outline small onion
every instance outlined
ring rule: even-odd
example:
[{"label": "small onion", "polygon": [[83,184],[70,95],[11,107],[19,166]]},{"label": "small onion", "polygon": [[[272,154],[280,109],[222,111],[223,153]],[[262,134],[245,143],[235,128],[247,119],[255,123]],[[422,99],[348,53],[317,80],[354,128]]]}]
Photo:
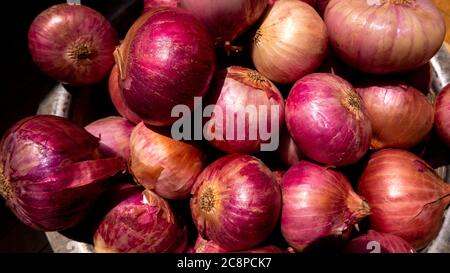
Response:
[{"label": "small onion", "polygon": [[122,95],[121,90],[119,83],[119,74],[117,65],[115,65],[112,70],[109,79],[108,84],[109,94],[112,102],[118,113],[123,117],[135,124],[138,124],[141,120],[134,112],[130,110],[128,106],[126,105]]},{"label": "small onion", "polygon": [[357,224],[363,218],[370,214],[370,209],[368,204],[359,196],[354,192],[349,182],[343,174],[328,168],[305,161],[301,161],[300,163],[290,168],[283,178],[281,185],[282,189],[283,203],[281,219],[281,230],[284,237],[291,247],[297,251],[301,251],[319,241],[326,238],[333,237],[347,239],[350,234],[353,225]]},{"label": "small onion", "polygon": [[437,130],[442,139],[446,142],[446,144],[450,146],[450,83],[441,91],[437,99],[436,106],[436,113],[435,117]]},{"label": "small onion", "polygon": [[356,162],[363,157],[369,147],[371,135],[371,127],[366,109],[360,97],[349,83],[337,76],[324,73],[315,73],[301,79],[293,86],[286,103],[286,122],[291,135],[303,154],[318,162],[330,165],[348,165]]},{"label": "small onion", "polygon": [[371,149],[378,149],[387,147],[396,148],[410,148],[416,145],[426,137],[432,129],[434,120],[434,106],[423,93],[412,87],[403,83],[392,81],[380,81],[376,82],[368,82],[357,85],[356,90],[361,97],[365,104],[372,127],[372,132]]},{"label": "small onion", "polygon": [[215,41],[216,46],[229,46],[231,42],[242,34],[252,25],[258,20],[263,13],[267,5],[267,0],[180,0],[180,7],[188,11],[205,24]]},{"label": "small onion", "polygon": [[367,234],[354,239],[346,246],[345,251],[352,253],[414,253],[416,252],[411,245],[401,238],[397,236],[390,234],[384,233],[380,233],[373,230],[369,230]]},{"label": "small onion", "polygon": [[297,0],[285,0],[275,2],[268,12],[254,37],[251,52],[253,61],[258,71],[269,79],[276,82],[285,84],[292,83],[317,69],[323,61],[327,51],[327,36],[325,24],[315,10],[309,5]]},{"label": "small onion", "polygon": [[[197,240],[196,240],[193,253],[225,253],[229,252],[226,249],[222,248],[217,244],[215,242],[206,240],[204,239],[200,236],[198,236]],[[254,249],[240,252],[241,253],[283,253],[283,250],[278,247],[274,246],[262,246],[264,247],[259,247]]]},{"label": "small onion", "polygon": [[143,11],[144,13],[156,7],[177,7],[177,6],[180,1],[181,0],[144,0],[144,9]]},{"label": "small onion", "polygon": [[116,63],[118,64],[123,97],[126,105],[144,121],[150,125],[171,125],[177,119],[171,116],[172,109],[177,105],[187,105],[193,108],[195,96],[202,96],[206,94],[215,69],[215,54],[210,35],[204,26],[195,17],[180,9],[164,7],[150,10],[141,16],[133,25],[128,32],[122,44],[115,52]]},{"label": "small onion", "polygon": [[167,201],[157,195],[149,190],[145,190],[144,192],[138,191],[117,205],[107,214],[98,228],[94,236],[94,244],[96,252],[107,253],[144,253],[183,252],[186,247],[187,241],[187,236],[186,229],[178,221],[172,211]]},{"label": "small onion", "polygon": [[212,163],[199,176],[192,190],[191,209],[193,219],[199,233],[203,238],[214,241],[221,247],[229,251],[241,251],[251,249],[267,238],[274,228],[278,220],[281,206],[281,198],[280,189],[271,171],[257,158],[251,156],[234,154],[226,156]]},{"label": "small onion", "polygon": [[339,57],[349,64],[362,71],[377,74],[384,74],[407,71],[418,67],[429,61],[439,49],[443,43],[446,31],[445,23],[442,15],[430,0],[355,0],[349,1],[331,0],[327,6],[324,17],[331,45]]},{"label": "small onion", "polygon": [[[266,78],[254,70],[242,67],[232,66],[220,72],[216,78],[216,83],[211,92],[212,102],[215,106],[214,111],[207,125],[207,135],[212,145],[221,150],[228,153],[254,153],[260,151],[262,144],[268,142],[273,139],[274,134],[279,134],[279,127],[284,121],[284,101],[282,96],[277,87]],[[261,130],[267,132],[268,139],[262,139]],[[276,122],[276,128],[271,128],[272,121]],[[272,110],[272,106],[279,107],[274,113]],[[243,119],[238,119],[239,115]],[[220,115],[216,112],[220,111]],[[261,126],[265,127],[263,130]]]},{"label": "small onion", "polygon": [[389,233],[401,237],[409,243],[416,249],[421,249],[427,246],[437,234],[442,224],[443,214],[450,201],[450,184],[445,184],[428,164],[418,157],[408,151],[393,149],[387,149],[376,152],[372,155],[360,179],[357,192],[366,198],[372,209],[372,213],[369,218],[372,229],[380,232]]},{"label": "small onion", "polygon": [[117,34],[109,22],[101,14],[94,10],[85,6],[78,5],[58,4],[47,9],[37,16],[34,20],[28,32],[28,40],[30,52],[33,59],[40,69],[52,77],[63,82],[74,85],[87,85],[95,83],[103,79],[112,67],[114,63],[113,53],[118,42]]},{"label": "small onion", "polygon": [[7,202],[7,204],[20,220],[33,228],[45,231],[54,231],[68,228],[80,222],[87,212],[96,198],[103,190],[101,182],[106,179],[125,169],[124,161],[120,158],[102,159],[93,159],[99,145],[99,140],[90,134],[82,128],[63,118],[54,116],[33,116],[20,121],[7,131],[0,144],[0,192]]},{"label": "small onion", "polygon": [[130,142],[131,155],[130,170],[138,183],[150,190],[154,191],[161,196],[168,199],[184,199],[188,197],[192,187],[197,177],[204,168],[205,160],[205,156],[201,150],[189,144],[169,138],[146,127],[144,123],[139,123],[132,132]]},{"label": "small onion", "polygon": [[133,129],[134,125],[127,120],[123,118],[119,117],[106,117],[108,118],[101,119],[94,122],[85,127],[87,131],[96,137],[100,138],[100,145],[99,149],[102,154],[108,157],[123,157],[127,162],[130,158],[130,136]]}]

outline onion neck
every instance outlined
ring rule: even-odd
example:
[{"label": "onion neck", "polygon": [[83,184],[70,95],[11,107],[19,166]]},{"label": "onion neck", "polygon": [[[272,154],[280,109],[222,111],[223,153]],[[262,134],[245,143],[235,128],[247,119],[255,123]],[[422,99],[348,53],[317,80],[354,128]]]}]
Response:
[{"label": "onion neck", "polygon": [[357,120],[360,120],[363,114],[361,110],[362,104],[362,100],[361,98],[354,90],[345,88],[342,91],[344,95],[343,95],[341,103],[347,110],[355,116]]},{"label": "onion neck", "polygon": [[201,193],[199,200],[199,205],[201,210],[207,213],[211,212],[214,208],[216,203],[216,200],[214,192],[212,188],[208,187]]},{"label": "onion neck", "polygon": [[382,4],[387,4],[400,5],[404,6],[413,7],[415,6],[416,2],[415,0],[382,0]]},{"label": "onion neck", "polygon": [[371,209],[368,203],[355,193],[351,192],[348,197],[347,200],[347,207],[349,210],[349,215],[348,219],[350,225],[354,225],[360,221],[364,218],[370,215],[371,211]]},{"label": "onion neck", "polygon": [[5,200],[9,199],[10,193],[11,193],[9,185],[9,181],[8,180],[4,174],[3,172],[3,168],[0,168],[0,194]]}]

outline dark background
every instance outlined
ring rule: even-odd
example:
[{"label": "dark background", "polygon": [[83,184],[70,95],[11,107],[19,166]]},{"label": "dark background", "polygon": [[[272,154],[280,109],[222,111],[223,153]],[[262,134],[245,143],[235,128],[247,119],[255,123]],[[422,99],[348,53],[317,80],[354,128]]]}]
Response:
[{"label": "dark background", "polygon": [[[7,129],[22,118],[36,114],[39,104],[51,88],[57,84],[54,80],[42,73],[33,62],[28,50],[27,35],[29,27],[36,16],[51,5],[66,2],[51,0],[27,0],[23,1],[5,1],[2,5],[3,12],[1,17],[3,28],[1,59],[2,70],[2,85],[0,93],[0,137],[4,134]],[[35,231],[19,222],[6,206],[4,201],[0,196],[0,252],[52,252],[44,233]],[[81,0],[82,4],[93,8],[100,12],[111,21],[122,38],[128,28],[139,14],[142,8],[142,0]],[[90,97],[100,100],[107,97],[106,86],[106,80],[95,87],[81,90],[70,90],[76,99]],[[101,104],[95,108],[97,116],[112,109],[110,103],[106,99],[106,106]],[[80,103],[78,111],[82,112],[86,104]],[[85,124],[88,120],[82,120]],[[96,103],[95,99],[92,103]]]}]

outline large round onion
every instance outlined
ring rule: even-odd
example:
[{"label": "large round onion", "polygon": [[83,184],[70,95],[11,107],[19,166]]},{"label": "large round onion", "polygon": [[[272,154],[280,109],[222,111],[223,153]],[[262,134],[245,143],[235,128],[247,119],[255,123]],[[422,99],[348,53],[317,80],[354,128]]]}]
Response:
[{"label": "large round onion", "polygon": [[298,251],[302,251],[323,239],[334,237],[341,239],[347,239],[350,234],[353,225],[357,224],[360,220],[370,214],[370,209],[368,204],[359,196],[354,192],[349,182],[343,174],[328,168],[305,161],[301,161],[300,163],[290,168],[283,177],[281,185],[282,189],[283,203],[281,219],[281,230],[284,237],[291,247]]},{"label": "large round onion", "polygon": [[169,206],[168,202],[149,190],[145,190],[144,192],[138,191],[117,205],[107,214],[98,228],[94,236],[94,244],[96,252],[111,253],[142,253],[183,252],[187,243],[187,235],[185,227],[181,225]]},{"label": "large round onion", "polygon": [[396,235],[404,239],[417,249],[424,248],[437,234],[442,224],[444,210],[450,202],[450,184],[444,183],[427,163],[410,152],[394,149],[384,149],[372,155],[359,181],[358,192],[367,199],[373,211],[370,216],[371,228],[377,231]]},{"label": "large round onion", "polygon": [[87,131],[96,137],[100,138],[100,145],[99,149],[102,154],[108,157],[123,157],[127,162],[130,158],[130,136],[133,129],[134,125],[127,120],[121,117],[114,117],[112,116],[95,121],[85,127]]},{"label": "large round onion", "polygon": [[125,169],[125,164],[121,158],[103,159],[93,159],[99,145],[98,139],[68,120],[54,116],[33,116],[20,121],[7,131],[0,144],[0,192],[11,209],[22,222],[34,228],[46,231],[62,230],[70,227],[81,221],[95,199],[102,191],[101,181]]},{"label": "large round onion", "polygon": [[387,1],[383,0],[355,0],[349,1],[331,0],[327,6],[324,17],[332,47],[339,57],[349,64],[365,72],[383,74],[406,71],[413,69],[428,62],[441,46],[445,36],[445,23],[442,15],[430,0]]},{"label": "large round onion", "polygon": [[436,113],[435,117],[436,123],[436,128],[439,134],[446,143],[450,146],[450,83],[441,91],[437,99],[436,106]]},{"label": "large round onion", "polygon": [[121,89],[119,83],[119,76],[118,69],[117,65],[114,65],[109,78],[108,84],[109,94],[112,102],[118,113],[123,117],[127,119],[134,124],[138,124],[141,120],[134,112],[130,110],[128,106],[126,105],[122,95]]},{"label": "large round onion", "polygon": [[114,63],[113,53],[118,42],[117,34],[108,21],[101,14],[90,8],[79,5],[58,4],[47,9],[37,16],[34,20],[28,32],[28,38],[29,48],[33,59],[41,70],[57,80],[74,85],[85,85],[92,84],[101,80],[107,75]]},{"label": "large round onion", "polygon": [[215,68],[215,56],[214,47],[208,32],[204,26],[193,16],[180,9],[164,7],[153,9],[144,14],[134,23],[120,47],[115,52],[116,61],[119,67],[122,91],[126,105],[144,121],[152,125],[168,125],[177,120],[171,116],[173,107],[180,104],[194,107],[194,96],[202,96],[206,94]]},{"label": "large round onion", "polygon": [[250,249],[263,241],[271,233],[277,222],[280,213],[281,201],[280,189],[272,173],[260,160],[252,156],[235,154],[226,156],[209,165],[199,176],[192,190],[191,207],[192,216],[200,235],[205,239],[212,240],[228,251],[240,251]]},{"label": "large round onion", "polygon": [[292,83],[304,76],[312,72],[319,67],[325,56],[327,51],[327,36],[325,24],[315,10],[309,5],[303,2],[296,0],[283,0],[277,2],[272,6],[255,35],[253,39],[252,50],[252,59],[258,71],[271,80],[280,83]]},{"label": "large round onion", "polygon": [[252,25],[257,21],[264,11],[267,5],[267,0],[180,0],[180,7],[187,10],[194,15],[207,26],[208,29],[215,41],[216,46],[227,46],[234,40],[248,29]]},{"label": "large round onion", "polygon": [[[284,101],[282,96],[277,87],[266,78],[254,70],[236,66],[232,66],[220,72],[216,78],[216,83],[211,93],[212,102],[215,106],[212,114],[207,126],[207,136],[213,146],[227,153],[254,153],[259,151],[263,148],[262,144],[270,145],[272,140],[279,135],[280,127],[284,121]],[[266,135],[260,134],[261,130]],[[278,147],[272,147],[274,151]],[[275,128],[271,127],[275,124]]]},{"label": "large round onion", "polygon": [[380,233],[373,230],[369,230],[367,234],[358,237],[354,239],[346,246],[345,251],[353,253],[413,253],[417,252],[411,247],[411,245],[401,238],[397,236],[390,234],[384,233]]},{"label": "large round onion", "polygon": [[330,165],[346,165],[354,163],[360,159],[368,151],[371,135],[371,127],[363,101],[350,84],[338,76],[323,73],[309,74],[300,80],[293,86],[286,103],[286,122],[291,135],[303,154],[316,161]]},{"label": "large round onion", "polygon": [[366,107],[371,124],[373,133],[371,143],[371,149],[378,149],[387,147],[398,148],[410,148],[418,144],[432,130],[434,119],[434,106],[425,95],[413,87],[403,83],[387,81],[381,81],[377,82],[368,82],[357,85],[356,90],[362,98]]},{"label": "large round onion", "polygon": [[138,183],[142,185],[146,188],[154,191],[161,196],[168,199],[184,199],[188,197],[192,187],[197,177],[204,168],[205,160],[205,156],[201,150],[189,144],[169,138],[146,127],[145,123],[139,123],[133,130],[131,135],[130,144],[131,153],[130,170]]}]

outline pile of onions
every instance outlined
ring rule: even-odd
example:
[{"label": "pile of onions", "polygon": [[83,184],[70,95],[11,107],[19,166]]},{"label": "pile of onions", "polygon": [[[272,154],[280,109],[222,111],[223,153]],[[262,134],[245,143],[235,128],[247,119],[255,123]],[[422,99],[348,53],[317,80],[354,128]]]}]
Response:
[{"label": "pile of onions", "polygon": [[276,82],[285,84],[292,83],[304,76],[312,72],[320,66],[327,52],[327,36],[325,24],[315,10],[309,5],[301,1],[295,0],[285,0],[275,2],[268,12],[254,37],[251,52],[253,61],[258,71],[271,80]]},{"label": "pile of onions", "polygon": [[80,222],[95,199],[102,191],[102,181],[125,169],[125,164],[121,158],[99,159],[94,159],[99,143],[97,139],[82,128],[63,118],[52,116],[33,116],[20,121],[7,131],[0,144],[0,192],[11,209],[22,222],[34,228],[45,231],[52,231],[66,229]]},{"label": "pile of onions", "polygon": [[237,38],[259,19],[267,6],[267,0],[180,0],[180,7],[188,11],[199,19],[208,29],[215,42],[215,46],[222,46],[229,47],[231,42]]},{"label": "pile of onions", "polygon": [[168,202],[149,190],[145,190],[144,192],[138,191],[121,202],[110,211],[105,217],[97,229],[94,236],[94,244],[96,252],[107,253],[163,253],[183,252],[186,247],[187,241],[187,235],[185,227],[181,225],[169,206]]},{"label": "pile of onions", "polygon": [[[229,252],[226,249],[222,248],[217,244],[215,242],[206,240],[204,239],[200,236],[199,235],[195,243],[194,249],[194,253],[225,253]],[[250,250],[240,252],[242,253],[283,253],[283,250],[278,247],[274,246],[262,246],[264,247],[260,247]]]},{"label": "pile of onions", "polygon": [[173,107],[180,104],[194,107],[194,96],[202,96],[206,94],[215,68],[215,56],[214,47],[208,32],[204,26],[193,16],[182,10],[174,8],[163,7],[150,10],[144,14],[133,24],[120,47],[114,53],[118,65],[123,97],[126,105],[144,121],[152,125],[171,125],[176,119],[171,116]]},{"label": "pile of onions", "polygon": [[[215,106],[207,125],[206,137],[212,145],[221,150],[228,153],[254,153],[259,151],[263,148],[262,144],[270,142],[279,135],[279,129],[284,120],[284,100],[281,94],[275,85],[256,71],[244,67],[232,66],[218,73],[213,89],[210,93],[212,102]],[[272,147],[274,151],[278,147]],[[261,132],[267,133],[265,136]],[[271,127],[275,124],[275,128]]]},{"label": "pile of onions", "polygon": [[40,69],[50,76],[62,82],[74,85],[87,85],[95,83],[103,79],[109,72],[114,63],[113,53],[118,42],[117,34],[109,22],[98,12],[90,8],[80,5],[58,4],[47,9],[37,16],[34,20],[29,30],[28,35],[29,50],[33,59]]},{"label": "pile of onions", "polygon": [[435,117],[436,123],[436,128],[439,134],[446,143],[450,146],[450,83],[441,91],[437,99],[436,106],[436,113]]},{"label": "pile of onions", "polygon": [[416,249],[422,249],[430,243],[437,234],[442,224],[443,214],[450,201],[450,184],[445,184],[428,164],[418,157],[408,151],[393,149],[384,149],[372,155],[360,179],[357,192],[366,198],[372,209],[372,213],[369,218],[371,223],[371,228],[379,232],[390,233],[404,239]]},{"label": "pile of onions", "polygon": [[388,147],[395,148],[410,148],[416,145],[427,136],[433,127],[434,117],[434,106],[423,93],[413,87],[403,83],[392,81],[381,81],[377,82],[368,82],[357,85],[356,90],[361,97],[365,104],[372,127],[372,132],[371,149],[379,149]]},{"label": "pile of onions", "polygon": [[370,213],[369,205],[359,196],[354,192],[349,182],[343,174],[328,168],[312,163],[305,161],[301,161],[300,163],[290,168],[283,177],[281,186],[282,190],[283,202],[281,220],[281,230],[284,237],[291,247],[298,251],[302,251],[306,248],[327,238],[334,237],[341,239],[347,239],[351,232],[352,226],[356,224]]},{"label": "pile of onions", "polygon": [[373,230],[369,230],[367,234],[361,236],[354,239],[346,246],[345,251],[352,253],[414,253],[416,252],[411,245],[401,238],[397,236],[390,234],[384,233],[380,233]]},{"label": "pile of onions", "polygon": [[192,197],[190,202],[192,217],[199,233],[203,238],[213,241],[228,251],[241,251],[251,249],[267,238],[274,228],[278,220],[281,206],[281,196],[279,186],[272,173],[260,160],[252,156],[235,154],[226,156],[212,163],[199,176],[192,190]]},{"label": "pile of onions", "polygon": [[150,190],[154,191],[161,196],[167,199],[184,199],[188,197],[192,187],[197,177],[203,169],[205,164],[205,156],[201,150],[189,144],[179,141],[158,133],[147,127],[144,123],[140,123],[133,129],[130,140],[131,158],[129,169],[138,183]]},{"label": "pile of onions", "polygon": [[428,62],[440,48],[444,40],[446,27],[443,16],[430,0],[415,0],[409,1],[355,0],[351,1],[331,0],[326,9],[324,17],[330,41],[335,53],[346,62],[364,72],[380,74],[384,74],[407,71],[415,68]]},{"label": "pile of onions", "polygon": [[121,157],[127,161],[130,159],[130,138],[134,125],[127,120],[121,117],[114,117],[112,116],[95,121],[85,127],[87,131],[96,137],[100,139],[100,145],[99,147],[101,154],[107,157]]},{"label": "pile of onions", "polygon": [[119,83],[119,77],[118,68],[116,64],[112,70],[109,79],[108,84],[109,94],[112,102],[118,113],[123,117],[135,124],[138,124],[141,120],[134,112],[130,110],[128,106],[126,105],[122,95],[121,89]]},{"label": "pile of onions", "polygon": [[180,1],[181,0],[144,0],[144,7],[143,11],[144,13],[154,8],[159,7],[177,7],[177,6]]},{"label": "pile of onions", "polygon": [[286,122],[291,135],[303,154],[318,162],[334,166],[351,164],[357,162],[368,151],[371,135],[371,126],[366,109],[361,98],[347,81],[335,75],[323,73],[315,73],[302,78],[293,86],[286,103]]}]

